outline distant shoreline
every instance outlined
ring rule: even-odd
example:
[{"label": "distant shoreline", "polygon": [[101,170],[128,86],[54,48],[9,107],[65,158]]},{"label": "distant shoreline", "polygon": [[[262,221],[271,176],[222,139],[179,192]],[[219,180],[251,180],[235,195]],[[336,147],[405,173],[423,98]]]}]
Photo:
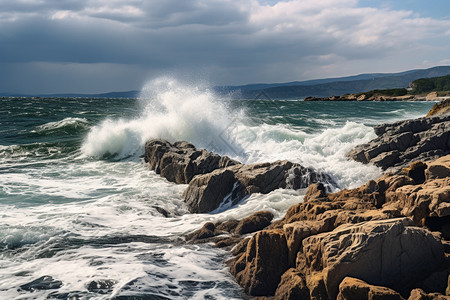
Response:
[{"label": "distant shoreline", "polygon": [[358,96],[354,94],[341,96],[321,97],[308,97],[304,98],[304,101],[374,101],[378,102],[389,101],[442,101],[450,98],[450,96],[438,96],[433,92],[426,95],[415,95],[393,96],[379,95],[367,96],[364,94]]}]

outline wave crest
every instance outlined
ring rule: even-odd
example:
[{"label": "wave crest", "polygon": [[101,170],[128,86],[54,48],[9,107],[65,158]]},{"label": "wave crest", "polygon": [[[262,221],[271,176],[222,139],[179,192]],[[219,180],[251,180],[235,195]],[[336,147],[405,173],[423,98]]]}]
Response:
[{"label": "wave crest", "polygon": [[173,78],[167,77],[161,77],[150,82],[143,88],[139,99],[142,107],[141,115],[133,119],[108,119],[91,129],[82,146],[82,150],[85,155],[97,157],[114,156],[119,159],[142,154],[145,142],[150,139],[157,138],[162,138],[172,142],[179,141],[188,141],[201,148],[211,148],[211,144],[219,145],[228,144],[227,139],[222,133],[235,119],[239,112],[233,112],[229,110],[224,99],[219,99],[211,90],[194,85],[185,84]]}]

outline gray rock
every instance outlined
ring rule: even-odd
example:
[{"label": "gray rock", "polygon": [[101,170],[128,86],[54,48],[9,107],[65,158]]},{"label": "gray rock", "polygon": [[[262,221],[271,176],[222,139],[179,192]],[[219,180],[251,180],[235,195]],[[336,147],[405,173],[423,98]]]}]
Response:
[{"label": "gray rock", "polygon": [[356,147],[348,153],[348,156],[359,162],[375,164],[385,170],[391,168],[392,171],[397,171],[414,161],[420,160],[425,161],[430,161],[450,153],[450,114],[445,116],[427,117],[410,120],[401,121],[391,124],[384,124],[373,127],[378,137],[366,144],[360,145]]},{"label": "gray rock", "polygon": [[221,156],[203,149],[196,149],[194,145],[186,142],[177,142],[172,144],[164,140],[156,139],[147,142],[145,148],[145,154],[144,159],[149,165],[150,169],[170,181],[177,183],[189,183],[195,175],[209,173],[217,169],[238,164],[240,163],[225,156]]},{"label": "gray rock", "polygon": [[278,161],[270,163],[263,163],[244,165],[226,156],[221,156],[203,149],[196,149],[192,144],[185,142],[177,142],[172,144],[167,141],[157,139],[146,142],[145,153],[145,160],[151,169],[171,182],[189,184],[183,195],[190,211],[194,213],[204,213],[213,211],[223,205],[233,205],[252,193],[261,193],[265,194],[279,188],[285,188],[296,189],[305,188],[312,183],[323,182],[329,188],[337,186],[330,176],[288,161]]},{"label": "gray rock", "polygon": [[266,194],[276,189],[283,188],[287,188],[296,189],[305,188],[312,183],[323,182],[330,188],[336,185],[330,176],[288,161],[277,161],[272,163],[262,163],[247,165],[236,165],[223,169],[219,169],[210,173],[196,176],[189,184],[183,195],[190,211],[196,213],[205,213],[219,208],[221,204],[230,206],[234,205],[252,193],[259,193]]}]

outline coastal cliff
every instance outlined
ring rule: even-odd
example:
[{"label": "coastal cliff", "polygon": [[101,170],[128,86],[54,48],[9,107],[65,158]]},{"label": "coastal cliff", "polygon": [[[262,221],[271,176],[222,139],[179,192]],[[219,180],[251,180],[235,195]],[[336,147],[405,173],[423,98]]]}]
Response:
[{"label": "coastal cliff", "polygon": [[[153,170],[172,181],[189,184],[183,196],[192,213],[210,211],[227,204],[232,205],[253,192],[266,193],[278,188],[302,188],[309,186],[303,199],[288,209],[283,219],[273,221],[273,214],[267,211],[258,212],[244,219],[205,224],[202,228],[185,236],[188,243],[212,243],[217,247],[229,249],[233,257],[227,261],[230,271],[247,294],[263,298],[288,299],[446,299],[444,295],[450,296],[450,192],[449,115],[381,125],[375,128],[378,138],[351,151],[349,158],[366,157],[365,163],[387,162],[380,166],[390,171],[358,188],[330,193],[334,183],[329,176],[287,161],[252,165],[244,165],[225,157],[218,157],[204,150],[198,150],[191,144],[152,141],[147,144],[148,153],[155,153],[153,145],[165,144],[169,150],[156,155],[146,155],[146,160]],[[384,153],[398,151],[397,159],[375,159]],[[205,159],[217,162],[213,164],[201,163]],[[203,203],[207,203],[205,210],[199,209]],[[213,167],[197,167],[205,165]]]}]

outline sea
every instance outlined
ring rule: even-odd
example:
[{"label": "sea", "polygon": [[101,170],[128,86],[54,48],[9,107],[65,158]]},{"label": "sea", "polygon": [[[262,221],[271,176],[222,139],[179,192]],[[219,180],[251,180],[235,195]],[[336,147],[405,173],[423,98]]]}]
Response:
[{"label": "sea", "polygon": [[337,183],[336,190],[356,187],[382,175],[379,168],[350,160],[346,155],[353,147],[376,137],[373,125],[424,116],[435,103],[429,102],[305,102],[301,99],[273,100],[264,94],[253,99],[237,100],[227,95],[218,95],[205,84],[186,83],[170,77],[161,77],[148,82],[136,99],[17,97],[0,97],[0,299],[246,299],[245,295],[229,273],[225,264],[230,254],[209,244],[187,244],[183,236],[201,227],[203,223],[243,218],[261,210],[273,211],[275,218],[281,218],[290,206],[302,201],[305,190],[276,190],[268,194],[253,194],[233,207],[204,214],[190,214],[181,196],[187,185],[171,183],[150,170],[143,160],[145,142],[156,137],[172,141],[188,141],[198,147],[229,156],[244,163],[266,162],[286,159],[328,173]]}]

